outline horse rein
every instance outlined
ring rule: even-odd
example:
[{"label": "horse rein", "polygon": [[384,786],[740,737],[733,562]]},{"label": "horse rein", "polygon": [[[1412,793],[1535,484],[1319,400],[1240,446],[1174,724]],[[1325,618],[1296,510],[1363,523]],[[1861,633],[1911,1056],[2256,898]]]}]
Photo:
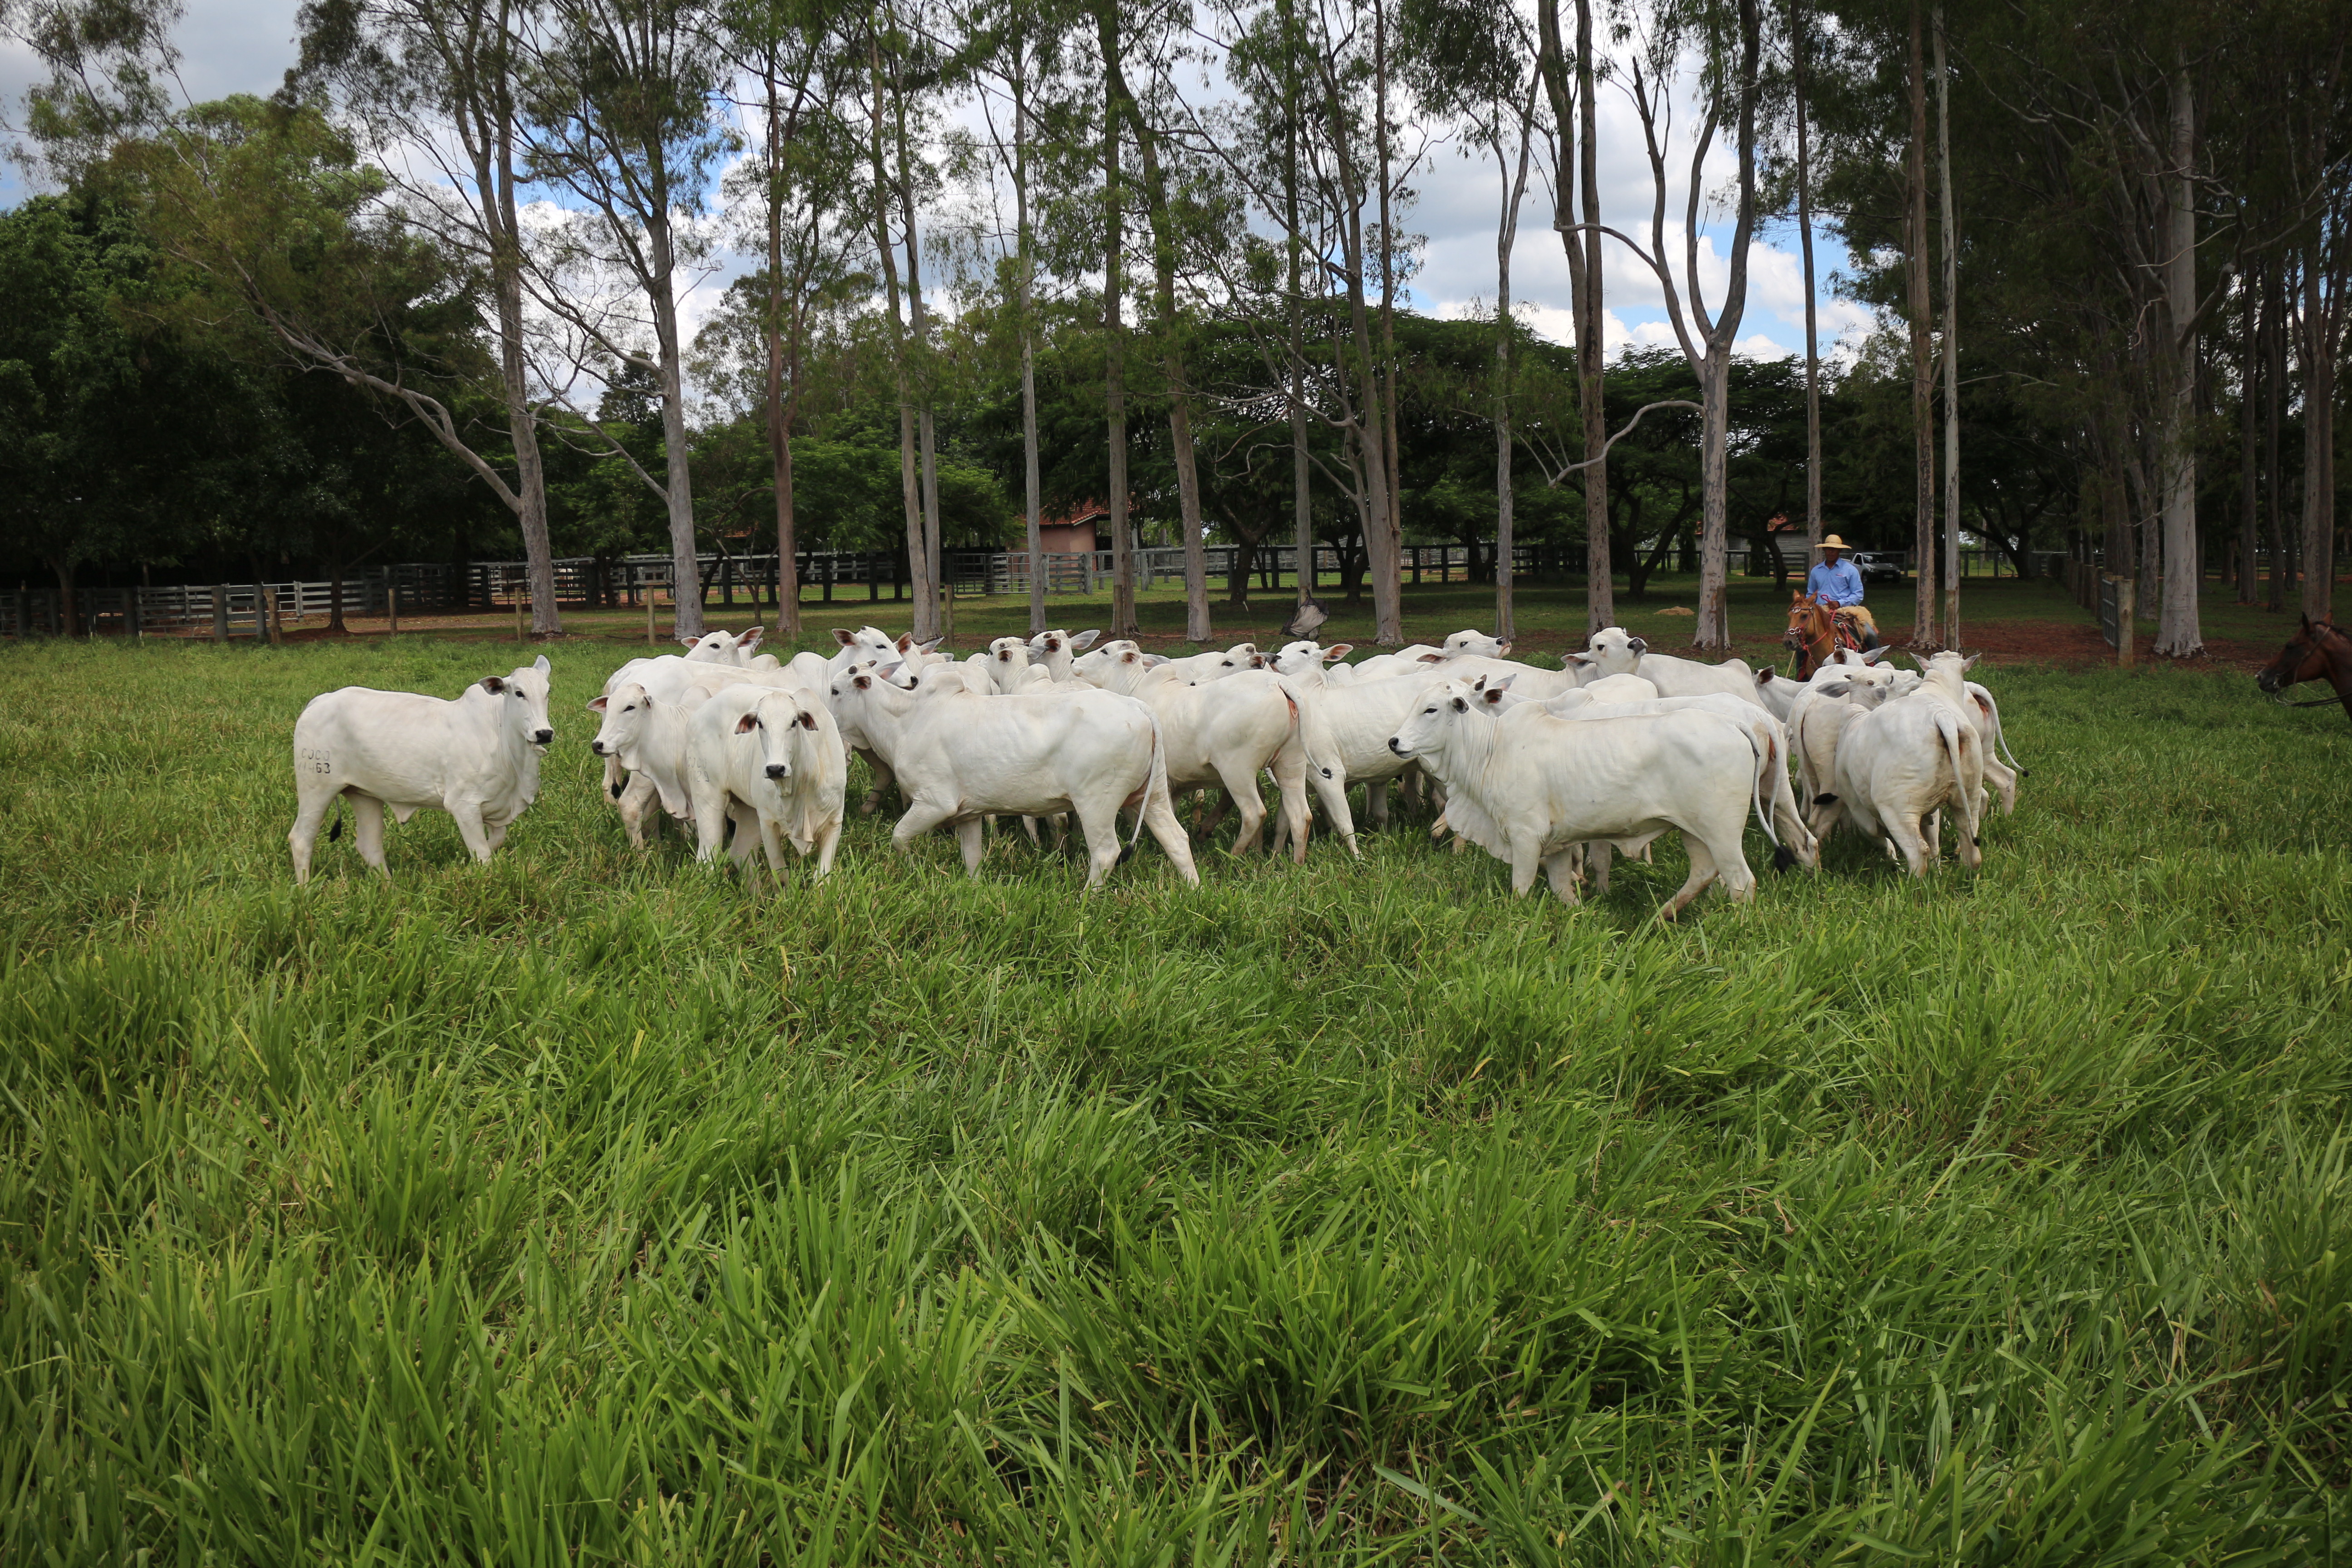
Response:
[{"label": "horse rein", "polygon": [[[2286,688],[2283,686],[2281,689],[2270,694],[2270,700],[2276,705],[2291,708],[2303,708],[2340,705],[2347,700],[2346,694],[2338,693],[2324,699],[2290,700],[2284,694]],[[2326,637],[2332,635],[2352,645],[2352,634],[2330,622],[2314,624],[2314,630],[2320,634],[2318,640],[2323,647]],[[2304,684],[2299,680],[2286,684]],[[2313,680],[2325,678],[2314,676]]]}]

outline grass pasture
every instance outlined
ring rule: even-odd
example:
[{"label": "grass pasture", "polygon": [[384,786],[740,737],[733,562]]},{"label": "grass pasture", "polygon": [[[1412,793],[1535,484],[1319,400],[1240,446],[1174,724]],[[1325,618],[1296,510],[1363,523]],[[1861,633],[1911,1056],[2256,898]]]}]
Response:
[{"label": "grass pasture", "polygon": [[2284,1563],[2352,1561],[2352,731],[2336,711],[2263,705],[2242,672],[1991,670],[2026,779],[2017,816],[1989,823],[1984,872],[1912,882],[1842,839],[1818,878],[1767,874],[1752,907],[1706,897],[1677,929],[1648,919],[1683,874],[1670,847],[1582,910],[1508,898],[1500,863],[1433,852],[1418,822],[1368,840],[1359,866],[1319,834],[1305,869],[1202,852],[1202,888],[1178,885],[1150,842],[1099,893],[1006,837],[969,883],[945,836],[894,858],[884,818],[853,819],[834,879],[761,900],[664,845],[638,858],[598,794],[582,705],[625,648],[554,646],[556,728],[541,797],[491,867],[470,866],[446,816],[391,829],[392,885],[363,878],[347,832],[299,895],[287,868],[290,721],[309,695],[349,682],[440,693],[520,661],[512,645],[412,639],[278,648],[79,645],[0,650],[0,1563]]}]

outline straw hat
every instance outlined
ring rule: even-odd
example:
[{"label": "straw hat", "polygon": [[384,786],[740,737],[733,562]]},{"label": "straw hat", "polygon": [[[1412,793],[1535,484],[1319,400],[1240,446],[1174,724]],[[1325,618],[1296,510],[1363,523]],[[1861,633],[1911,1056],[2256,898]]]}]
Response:
[{"label": "straw hat", "polygon": [[1832,549],[1844,550],[1849,548],[1839,535],[1832,533],[1825,536],[1815,548],[1820,549]]}]

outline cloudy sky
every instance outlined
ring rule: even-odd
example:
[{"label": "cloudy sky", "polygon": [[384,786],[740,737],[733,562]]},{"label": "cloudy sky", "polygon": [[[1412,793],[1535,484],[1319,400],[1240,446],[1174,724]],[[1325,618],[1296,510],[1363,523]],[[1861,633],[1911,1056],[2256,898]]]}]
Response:
[{"label": "cloudy sky", "polygon": [[[1439,146],[1415,181],[1420,198],[1402,225],[1427,237],[1423,269],[1412,285],[1416,305],[1448,316],[1488,309],[1496,290],[1496,229],[1501,183],[1492,158],[1467,157],[1455,146]],[[294,58],[294,0],[191,0],[177,36],[184,53],[182,79],[191,100],[274,90]],[[1804,289],[1795,235],[1785,227],[1762,236],[1751,255],[1750,300],[1738,341],[1739,351],[1759,358],[1802,352]],[[1562,342],[1571,336],[1568,271],[1559,243],[1549,227],[1549,193],[1532,179],[1514,256],[1514,295],[1535,329]],[[1638,121],[1622,98],[1604,89],[1601,132],[1603,215],[1613,225],[1643,235],[1654,197]],[[1660,287],[1647,268],[1613,244],[1608,247],[1607,289],[1610,344],[1672,342]],[[1825,354],[1857,342],[1868,325],[1868,312],[1831,294],[1833,274],[1846,258],[1832,239],[1823,233],[1816,237],[1819,320]],[[13,45],[0,44],[0,88],[12,106],[39,73],[32,58]],[[1710,309],[1719,300],[1725,268],[1717,232],[1702,224],[1701,279]],[[682,304],[688,319],[698,321],[716,301],[731,268],[701,282]],[[12,167],[0,175],[0,204],[22,199],[26,186]],[[1730,160],[1719,155],[1706,180],[1708,189],[1722,189]],[[1667,244],[1681,268],[1682,226],[1670,221]],[[1684,211],[1685,189],[1669,192],[1668,214]]]}]

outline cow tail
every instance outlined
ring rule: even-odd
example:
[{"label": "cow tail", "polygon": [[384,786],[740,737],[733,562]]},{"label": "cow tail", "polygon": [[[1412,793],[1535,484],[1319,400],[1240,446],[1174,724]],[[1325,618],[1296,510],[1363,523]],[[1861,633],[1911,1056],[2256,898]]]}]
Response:
[{"label": "cow tail", "polygon": [[1160,727],[1155,714],[1152,718],[1152,735],[1150,757],[1145,787],[1129,844],[1120,855],[1120,864],[1134,857],[1144,829],[1150,808],[1155,797],[1165,799],[1168,794],[1166,764]]},{"label": "cow tail", "polygon": [[2030,776],[2029,772],[2014,756],[2008,747],[1997,704],[1988,696],[1982,700],[1989,710],[1990,721],[1990,728],[2001,755],[2021,776]]},{"label": "cow tail", "polygon": [[1960,757],[1969,734],[1963,730],[1964,719],[1954,711],[1938,712],[1937,722],[1941,741],[1949,759],[1954,777],[1954,796],[1964,829],[1972,840],[1979,840],[1978,805],[1974,792],[1966,789]]},{"label": "cow tail", "polygon": [[1759,825],[1774,847],[1773,866],[1776,870],[1786,870],[1796,863],[1793,853],[1779,841],[1761,800],[1761,782],[1767,768],[1777,763],[1778,745],[1768,739],[1759,748],[1752,726],[1742,726],[1742,731],[1750,744],[1753,765],[1751,769],[1751,805]]}]

